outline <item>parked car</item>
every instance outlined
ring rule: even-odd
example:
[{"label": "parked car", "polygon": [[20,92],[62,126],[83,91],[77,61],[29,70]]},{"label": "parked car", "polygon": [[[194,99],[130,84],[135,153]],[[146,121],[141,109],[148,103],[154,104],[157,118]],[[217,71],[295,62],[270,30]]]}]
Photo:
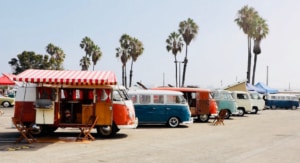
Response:
[{"label": "parked car", "polygon": [[190,110],[186,100],[183,98],[183,93],[175,91],[157,90],[128,90],[128,94],[134,104],[135,112],[137,117],[139,121],[139,125],[146,124],[166,124],[171,127],[176,127],[182,124],[188,124],[193,123],[193,119],[192,119]]},{"label": "parked car", "polygon": [[226,110],[226,112],[225,119],[229,119],[231,115],[237,114],[237,105],[231,94],[231,91],[223,90],[215,90],[211,92],[212,96],[215,100],[218,106],[218,111],[220,112],[222,110]]},{"label": "parked car", "polygon": [[251,113],[252,111],[252,104],[250,98],[250,94],[248,92],[242,91],[232,91],[232,96],[235,100],[237,105],[238,114],[236,115],[243,116],[244,116],[245,113]]},{"label": "parked car", "polygon": [[265,106],[265,102],[262,96],[262,95],[255,91],[249,91],[250,97],[251,97],[252,107],[252,111],[251,113],[257,114],[258,111],[262,111],[263,110]]},{"label": "parked car", "polygon": [[282,108],[289,109],[289,108],[293,109],[297,109],[299,106],[299,99],[296,95],[288,94],[268,94],[266,95],[265,96],[265,102],[266,108],[276,109],[277,108]]},{"label": "parked car", "polygon": [[187,101],[189,105],[192,117],[201,122],[208,122],[210,118],[213,118],[217,116],[218,107],[215,100],[212,98],[211,94],[211,90],[199,88],[187,87],[159,87],[155,88],[152,88],[152,90],[164,90],[177,91],[182,92],[184,97]]},{"label": "parked car", "polygon": [[0,104],[4,107],[10,107],[15,105],[15,99],[10,97],[6,97],[2,95],[0,95]]}]

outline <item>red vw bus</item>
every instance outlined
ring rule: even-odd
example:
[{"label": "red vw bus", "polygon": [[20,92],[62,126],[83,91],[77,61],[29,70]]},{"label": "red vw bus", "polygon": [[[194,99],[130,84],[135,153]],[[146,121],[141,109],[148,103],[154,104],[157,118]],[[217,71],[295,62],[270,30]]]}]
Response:
[{"label": "red vw bus", "polygon": [[37,70],[29,69],[14,77],[14,80],[24,84],[18,88],[15,100],[14,116],[13,118],[30,128],[31,127],[35,126],[40,132],[45,134],[53,132],[59,127],[70,127],[79,128],[87,124],[91,117],[97,117],[95,127],[99,135],[106,137],[116,134],[121,128],[136,128],[138,122],[135,116],[135,112],[133,104],[128,96],[125,88],[117,85],[115,74],[110,71],[75,71]]}]

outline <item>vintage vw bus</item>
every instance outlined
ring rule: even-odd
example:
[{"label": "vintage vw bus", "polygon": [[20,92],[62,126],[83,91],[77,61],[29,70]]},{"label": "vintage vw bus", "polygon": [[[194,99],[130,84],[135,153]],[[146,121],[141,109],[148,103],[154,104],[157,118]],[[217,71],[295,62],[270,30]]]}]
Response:
[{"label": "vintage vw bus", "polygon": [[129,96],[134,103],[135,111],[136,115],[139,120],[139,125],[152,124],[166,124],[171,127],[176,127],[180,124],[188,124],[193,123],[193,119],[191,117],[191,113],[188,105],[181,92],[172,91],[158,90],[129,90],[128,92]]},{"label": "vintage vw bus", "polygon": [[211,91],[207,89],[184,87],[158,87],[156,88],[152,88],[152,90],[169,90],[182,92],[190,107],[191,112],[191,116],[201,122],[208,122],[209,118],[217,116],[218,107],[215,100],[213,99],[211,95]]},{"label": "vintage vw bus", "polygon": [[29,69],[14,77],[14,81],[23,82],[23,85],[18,88],[15,100],[14,115],[14,119],[29,128],[34,127],[38,128],[41,133],[45,134],[53,132],[59,127],[68,127],[79,128],[86,125],[91,117],[97,117],[95,127],[100,136],[108,137],[117,133],[122,128],[136,128],[138,123],[135,113],[132,101],[129,99],[125,88],[116,85],[117,83],[116,78],[114,73],[110,71],[69,71],[41,70],[33,70]]},{"label": "vintage vw bus", "polygon": [[212,97],[215,99],[218,106],[218,111],[220,112],[222,110],[226,110],[226,114],[225,119],[229,119],[231,115],[237,114],[237,106],[235,101],[232,96],[230,91],[224,90],[215,90],[213,91],[212,92]]}]

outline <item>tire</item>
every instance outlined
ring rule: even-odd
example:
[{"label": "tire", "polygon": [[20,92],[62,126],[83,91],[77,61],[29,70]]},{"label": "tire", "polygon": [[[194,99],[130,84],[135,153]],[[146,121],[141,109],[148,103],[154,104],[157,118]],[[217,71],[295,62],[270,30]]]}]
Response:
[{"label": "tire", "polygon": [[168,121],[168,126],[172,127],[173,128],[178,127],[180,122],[179,123],[179,119],[176,117],[171,117]]},{"label": "tire", "polygon": [[298,108],[296,106],[292,106],[292,110],[296,110]]},{"label": "tire", "polygon": [[258,108],[253,108],[252,111],[253,114],[257,114],[258,110]]},{"label": "tire", "polygon": [[229,119],[231,115],[230,111],[228,110],[226,110],[226,114],[224,118],[227,119]]},{"label": "tire", "polygon": [[11,106],[10,102],[6,101],[3,101],[2,104],[2,106],[6,108],[10,106]]},{"label": "tire", "polygon": [[57,129],[59,127],[54,126],[42,125],[43,126],[39,126],[39,131],[36,130],[35,132],[34,129],[32,133],[31,131],[32,134],[37,135],[48,135],[54,133]]},{"label": "tire", "polygon": [[105,138],[110,137],[116,134],[120,129],[113,123],[113,125],[105,126],[98,126],[96,127],[97,133],[100,137],[104,137]]},{"label": "tire", "polygon": [[238,108],[238,115],[240,116],[244,116],[245,112],[244,109]]},{"label": "tire", "polygon": [[271,106],[272,109],[276,109],[276,106],[274,105]]},{"label": "tire", "polygon": [[205,114],[200,115],[198,116],[198,120],[201,122],[208,122],[209,119],[209,115]]}]

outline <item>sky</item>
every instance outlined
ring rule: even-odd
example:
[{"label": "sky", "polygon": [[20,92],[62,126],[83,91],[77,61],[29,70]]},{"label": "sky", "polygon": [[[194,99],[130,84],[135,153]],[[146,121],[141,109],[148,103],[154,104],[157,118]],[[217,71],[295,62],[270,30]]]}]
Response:
[{"label": "sky", "polygon": [[[66,56],[63,67],[67,70],[82,70],[78,62],[85,54],[84,50],[78,45],[85,36],[90,37],[100,48],[103,54],[96,65],[94,70],[110,70],[115,72],[119,83],[121,84],[121,63],[120,58],[116,58],[116,48],[120,46],[119,39],[125,33],[140,40],[144,46],[144,52],[133,65],[133,83],[141,82],[147,86],[160,86],[170,84],[175,85],[175,72],[174,55],[166,50],[166,40],[170,33],[178,31],[179,23],[190,18],[199,26],[198,34],[188,48],[188,60],[185,85],[198,85],[203,88],[221,88],[246,79],[247,63],[247,37],[234,21],[239,10],[246,5],[253,8],[266,20],[269,27],[269,33],[266,38],[262,40],[261,45],[262,52],[258,57],[255,83],[260,82],[267,83],[270,87],[282,90],[300,90],[300,78],[298,74],[298,68],[300,56],[300,23],[299,19],[300,13],[299,7],[300,1],[296,0],[210,0],[114,0],[107,1],[101,0],[47,0],[43,1],[35,0],[0,0],[0,53],[1,57],[0,64],[0,73],[13,73],[8,61],[25,51],[33,51],[37,54],[46,54],[46,46],[51,43],[59,47],[65,52]],[[185,50],[178,54],[178,61],[183,61]],[[129,78],[129,61],[127,67],[127,73]],[[92,71],[92,65],[89,70]]]}]

